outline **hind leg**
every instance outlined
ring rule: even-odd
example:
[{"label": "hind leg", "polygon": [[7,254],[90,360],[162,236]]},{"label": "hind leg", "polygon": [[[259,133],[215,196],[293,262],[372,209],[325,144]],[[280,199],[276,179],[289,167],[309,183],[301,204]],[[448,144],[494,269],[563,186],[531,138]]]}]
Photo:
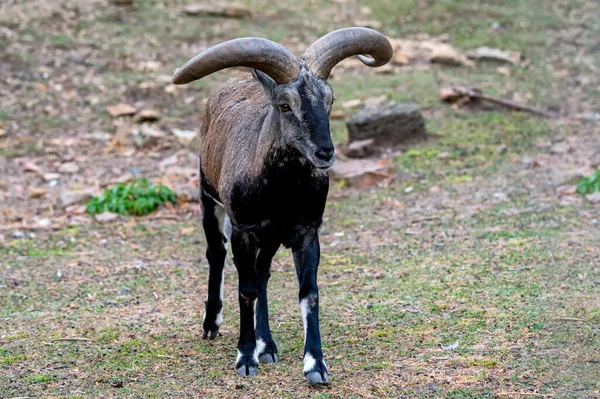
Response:
[{"label": "hind leg", "polygon": [[271,260],[279,247],[279,244],[274,244],[268,247],[259,249],[256,258],[256,276],[258,292],[255,314],[255,330],[256,346],[260,363],[276,363],[278,360],[277,355],[278,349],[272,337],[268,317],[267,286],[270,275]]},{"label": "hind leg", "polygon": [[213,339],[218,335],[218,331],[223,320],[222,316],[223,300],[223,275],[226,252],[223,233],[226,215],[222,208],[210,197],[201,191],[202,222],[207,242],[207,249],[206,254],[209,264],[209,269],[208,294],[205,303],[205,311],[203,321],[203,338],[208,338]]}]

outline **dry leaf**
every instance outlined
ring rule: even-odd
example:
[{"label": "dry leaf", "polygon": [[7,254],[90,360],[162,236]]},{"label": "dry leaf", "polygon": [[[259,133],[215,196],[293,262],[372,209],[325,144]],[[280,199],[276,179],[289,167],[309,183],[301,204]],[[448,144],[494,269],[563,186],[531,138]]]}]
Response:
[{"label": "dry leaf", "polygon": [[111,116],[113,117],[133,115],[136,113],[137,109],[133,106],[129,104],[124,103],[120,103],[115,105],[109,106],[107,106],[106,109]]}]

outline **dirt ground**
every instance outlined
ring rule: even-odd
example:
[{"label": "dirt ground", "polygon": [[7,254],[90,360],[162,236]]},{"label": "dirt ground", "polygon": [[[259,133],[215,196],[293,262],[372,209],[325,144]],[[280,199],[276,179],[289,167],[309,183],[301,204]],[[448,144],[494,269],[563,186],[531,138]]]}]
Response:
[{"label": "dirt ground", "polygon": [[[254,15],[245,19],[185,15],[185,1],[137,0],[123,7],[104,0],[3,1],[0,5],[0,397],[126,397],[497,398],[600,398],[600,206],[574,192],[574,183],[600,168],[600,3],[589,0],[446,1],[420,0],[271,2],[264,0],[241,1]],[[322,231],[322,261],[319,278],[322,307],[321,322],[325,359],[330,369],[330,386],[309,388],[302,375],[302,326],[291,254],[283,249],[275,257],[270,285],[271,325],[281,353],[278,365],[261,365],[257,378],[240,379],[234,369],[238,314],[235,270],[229,258],[226,268],[224,323],[217,341],[201,340],[201,324],[207,277],[204,237],[199,221],[197,158],[199,116],[212,87],[236,72],[222,72],[185,87],[170,85],[172,70],[209,45],[240,36],[259,36],[278,41],[298,55],[320,36],[340,26],[369,25],[396,39],[449,44],[464,56],[481,45],[515,52],[516,63],[477,61],[451,66],[415,56],[377,73],[350,60],[337,67],[330,81],[336,95],[332,135],[339,149],[348,141],[343,118],[381,96],[390,101],[419,103],[426,118],[429,137],[384,155],[393,163],[393,178],[363,188],[344,181],[333,181]],[[85,198],[138,176],[171,186],[179,196],[178,203],[145,217],[121,217],[100,223],[84,213]],[[546,110],[555,116],[548,119],[495,106],[448,105],[439,101],[439,88],[458,84]],[[147,121],[139,115],[112,116],[108,108],[120,104],[157,112],[157,120]]]}]

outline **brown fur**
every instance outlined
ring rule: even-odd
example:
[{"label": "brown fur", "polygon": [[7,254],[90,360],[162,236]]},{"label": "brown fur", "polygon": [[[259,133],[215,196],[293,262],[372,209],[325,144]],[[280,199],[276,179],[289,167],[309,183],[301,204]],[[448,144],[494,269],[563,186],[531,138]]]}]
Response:
[{"label": "brown fur", "polygon": [[200,135],[201,141],[201,166],[206,179],[217,191],[229,215],[233,217],[229,207],[228,201],[233,182],[247,181],[261,172],[267,151],[278,144],[279,137],[276,133],[278,126],[278,119],[274,118],[272,106],[268,100],[261,85],[249,74],[241,78],[233,78],[220,85],[212,94],[207,104]]}]

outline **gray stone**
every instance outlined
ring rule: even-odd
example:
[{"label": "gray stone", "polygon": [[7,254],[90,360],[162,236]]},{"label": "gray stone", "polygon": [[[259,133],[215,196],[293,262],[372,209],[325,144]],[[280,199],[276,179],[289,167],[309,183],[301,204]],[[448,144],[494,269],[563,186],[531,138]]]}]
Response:
[{"label": "gray stone", "polygon": [[600,203],[600,192],[596,192],[591,194],[586,195],[585,199],[592,203]]},{"label": "gray stone", "polygon": [[60,193],[60,201],[64,208],[74,204],[78,204],[83,202],[93,197],[94,193],[93,189],[87,189],[89,190],[71,191],[64,191]]},{"label": "gray stone", "polygon": [[346,152],[346,156],[353,158],[363,158],[370,155],[374,152],[374,139],[368,139],[366,140],[362,140],[351,142],[348,146]]},{"label": "gray stone", "polygon": [[552,154],[562,154],[567,153],[570,149],[570,148],[567,143],[563,142],[558,142],[560,143],[556,143],[551,147],[550,152]]},{"label": "gray stone", "polygon": [[553,169],[551,177],[553,186],[556,188],[560,186],[566,185],[573,184],[577,183],[581,178],[585,177],[585,173],[581,170],[571,170],[565,171]]},{"label": "gray stone", "polygon": [[396,145],[418,137],[422,137],[426,136],[425,122],[423,117],[417,104],[407,103],[409,104],[396,104],[380,108],[368,109],[359,112],[347,121],[350,142],[373,138],[376,145]]}]

